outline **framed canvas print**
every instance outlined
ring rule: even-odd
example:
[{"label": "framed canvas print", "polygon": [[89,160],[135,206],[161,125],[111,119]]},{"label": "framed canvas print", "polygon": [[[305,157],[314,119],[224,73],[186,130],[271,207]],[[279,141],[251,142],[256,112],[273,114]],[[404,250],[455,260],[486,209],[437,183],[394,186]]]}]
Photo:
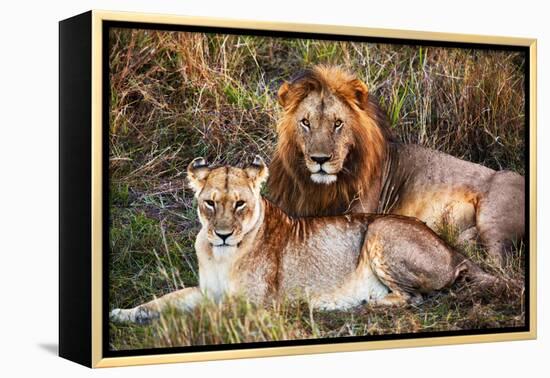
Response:
[{"label": "framed canvas print", "polygon": [[527,339],[536,338],[536,41],[531,39],[447,34],[337,26],[277,23],[92,11],[60,22],[60,356],[88,366],[95,367]]}]

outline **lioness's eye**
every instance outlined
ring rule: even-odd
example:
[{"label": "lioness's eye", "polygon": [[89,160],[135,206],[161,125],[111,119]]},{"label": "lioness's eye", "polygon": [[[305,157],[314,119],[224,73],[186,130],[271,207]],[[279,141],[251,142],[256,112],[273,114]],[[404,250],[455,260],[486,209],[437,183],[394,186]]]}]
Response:
[{"label": "lioness's eye", "polygon": [[244,208],[245,204],[246,204],[245,201],[240,200],[235,203],[235,207],[236,209],[240,209]]},{"label": "lioness's eye", "polygon": [[204,202],[207,207],[211,209],[214,209],[215,207],[215,202],[211,200],[205,200]]},{"label": "lioness's eye", "polygon": [[307,130],[309,130],[310,126],[310,123],[308,119],[304,118],[300,121],[301,126],[305,128]]},{"label": "lioness's eye", "polygon": [[342,121],[339,119],[335,121],[334,126],[335,130],[339,130],[343,125],[343,121]]}]

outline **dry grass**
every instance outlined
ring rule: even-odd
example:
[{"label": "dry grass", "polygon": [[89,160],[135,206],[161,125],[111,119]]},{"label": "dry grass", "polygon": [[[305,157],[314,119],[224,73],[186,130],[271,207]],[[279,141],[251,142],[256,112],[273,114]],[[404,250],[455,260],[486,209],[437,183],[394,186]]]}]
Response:
[{"label": "dry grass", "polygon": [[[110,151],[111,218],[110,294],[111,307],[127,308],[176,289],[197,284],[197,265],[192,243],[199,228],[191,192],[183,187],[184,169],[193,157],[204,156],[214,163],[238,163],[252,154],[261,154],[268,163],[276,141],[275,125],[280,112],[275,96],[278,86],[299,70],[316,63],[332,63],[348,67],[360,76],[387,109],[395,135],[404,142],[417,143],[497,169],[511,169],[524,174],[524,56],[520,53],[374,44],[161,32],[119,29],[111,32],[110,63],[111,76]],[[515,286],[504,296],[489,296],[473,292],[466,282],[447,291],[429,296],[421,306],[398,309],[361,308],[350,312],[310,312],[306,304],[288,304],[269,309],[257,308],[240,299],[222,306],[207,303],[190,316],[167,314],[161,322],[149,326],[111,325],[111,348],[118,349],[358,335],[517,326],[524,323],[523,292]],[[519,243],[509,269],[497,270],[488,263],[483,249],[458,247],[487,269],[510,279],[523,280],[524,246]],[[451,225],[442,225],[441,232],[448,241],[457,244]]]}]

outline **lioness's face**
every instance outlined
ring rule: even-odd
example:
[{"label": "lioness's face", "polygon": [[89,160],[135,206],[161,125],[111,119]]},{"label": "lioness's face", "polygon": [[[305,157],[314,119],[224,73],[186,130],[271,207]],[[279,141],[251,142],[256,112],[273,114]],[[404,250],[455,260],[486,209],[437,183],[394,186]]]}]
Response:
[{"label": "lioness's face", "polygon": [[232,167],[220,167],[211,169],[202,158],[197,158],[188,166],[188,177],[190,185],[194,189],[198,204],[198,215],[209,242],[216,254],[233,252],[247,233],[256,226],[259,218],[261,206],[260,199],[260,187],[267,177],[267,168],[261,159],[255,159],[254,163],[248,167],[243,169]]},{"label": "lioness's face", "polygon": [[353,121],[351,109],[334,94],[315,91],[308,94],[302,102],[298,105],[294,114],[295,125],[298,130],[298,143],[302,150],[306,166],[310,173],[311,180],[320,184],[331,184],[337,180],[337,175],[342,169],[352,141],[352,132],[349,126]]}]

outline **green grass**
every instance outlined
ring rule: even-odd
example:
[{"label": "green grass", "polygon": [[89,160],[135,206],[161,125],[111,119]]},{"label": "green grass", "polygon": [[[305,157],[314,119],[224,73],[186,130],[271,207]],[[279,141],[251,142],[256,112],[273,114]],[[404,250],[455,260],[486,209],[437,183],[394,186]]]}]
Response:
[{"label": "green grass", "polygon": [[351,311],[336,311],[326,312],[312,310],[307,303],[286,303],[265,307],[256,306],[241,298],[235,298],[222,304],[206,302],[190,313],[180,313],[174,310],[167,310],[159,321],[144,326],[128,324],[120,325],[111,324],[111,347],[118,350],[142,348],[256,342],[386,334],[508,327],[522,326],[524,324],[523,305],[520,299],[522,292],[516,292],[511,296],[496,299],[481,294],[469,288],[467,284],[460,284],[449,290],[428,296],[422,304],[418,306],[391,308],[363,306]]},{"label": "green grass", "polygon": [[[111,307],[128,308],[183,287],[196,285],[198,268],[193,246],[199,227],[191,191],[184,186],[185,168],[194,157],[203,156],[213,163],[237,164],[258,153],[269,163],[276,142],[276,125],[280,113],[275,94],[282,81],[312,64],[327,63],[342,65],[357,73],[387,110],[394,135],[403,142],[419,144],[497,169],[510,169],[524,174],[524,56],[520,53],[461,49],[235,36],[203,35],[187,33],[116,29],[110,35],[111,106],[110,115],[111,254],[109,275]],[[420,306],[388,309],[365,306],[349,312],[311,312],[306,303],[280,305],[273,308],[258,308],[241,299],[219,306],[209,302],[189,315],[168,312],[159,322],[148,326],[110,325],[110,344],[113,349],[126,349],[183,345],[258,341],[515,326],[524,324],[523,291],[513,286],[506,295],[493,296],[475,292],[464,282],[448,290],[428,296]],[[481,247],[459,245],[452,225],[441,225],[440,232],[446,240],[488,270],[511,281],[523,279],[524,246],[519,242],[509,268],[502,270],[492,266]]]}]

